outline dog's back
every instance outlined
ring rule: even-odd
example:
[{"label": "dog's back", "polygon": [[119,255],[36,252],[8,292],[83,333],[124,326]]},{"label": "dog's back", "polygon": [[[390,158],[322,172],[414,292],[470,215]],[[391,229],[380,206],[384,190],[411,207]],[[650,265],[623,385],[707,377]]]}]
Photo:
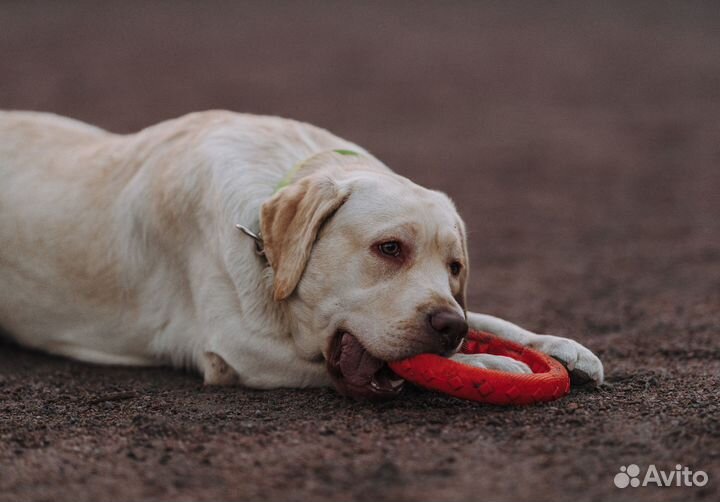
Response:
[{"label": "dog's back", "polygon": [[[120,137],[84,123],[50,114],[27,112],[0,112],[0,258],[0,325],[16,339],[26,345],[97,362],[141,362],[142,357],[108,357],[93,350],[92,337],[103,337],[105,346],[113,333],[112,324],[119,322],[115,300],[122,295],[112,252],[100,234],[111,226],[108,193],[112,186],[108,179],[118,175],[108,157],[109,146]],[[107,305],[111,297],[114,305]]]},{"label": "dog's back", "polygon": [[[188,269],[191,253],[201,253],[201,263],[209,263],[206,246],[212,246],[218,235],[203,235],[196,220],[201,219],[208,232],[217,230],[212,219],[256,199],[246,210],[257,218],[259,201],[271,196],[273,188],[292,165],[317,149],[358,148],[310,125],[275,117],[252,116],[223,111],[211,111],[192,114],[158,124],[131,135],[117,135],[77,121],[50,114],[27,112],[0,112],[0,326],[23,345],[96,363],[129,364],[157,364],[169,353],[174,364],[186,365],[186,353],[174,354],[172,347],[190,348],[203,332],[196,319]],[[209,185],[214,182],[226,192],[219,196]],[[200,218],[197,213],[207,211],[210,198],[216,206]],[[233,217],[227,221],[227,230],[235,233]],[[170,332],[174,342],[162,342]],[[186,343],[176,343],[179,338],[190,340]]]}]

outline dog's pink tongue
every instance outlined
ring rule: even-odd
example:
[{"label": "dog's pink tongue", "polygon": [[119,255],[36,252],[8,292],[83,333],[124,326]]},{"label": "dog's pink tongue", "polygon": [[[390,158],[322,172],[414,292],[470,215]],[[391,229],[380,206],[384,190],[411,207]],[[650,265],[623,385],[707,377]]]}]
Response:
[{"label": "dog's pink tongue", "polygon": [[342,335],[340,345],[340,358],[338,362],[338,366],[347,384],[355,387],[360,387],[369,386],[373,377],[382,367],[384,363],[367,352],[353,335],[346,333]]},{"label": "dog's pink tongue", "polygon": [[344,333],[338,337],[334,339],[327,362],[328,370],[338,391],[344,395],[358,399],[387,399],[398,395],[402,390],[404,381],[392,372],[384,362],[374,357],[366,351],[355,337],[348,333]]}]

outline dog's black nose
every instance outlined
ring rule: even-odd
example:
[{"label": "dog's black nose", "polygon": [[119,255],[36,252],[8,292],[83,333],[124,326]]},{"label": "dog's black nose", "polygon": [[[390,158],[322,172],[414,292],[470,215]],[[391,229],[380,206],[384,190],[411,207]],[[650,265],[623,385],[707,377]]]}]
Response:
[{"label": "dog's black nose", "polygon": [[429,315],[429,323],[432,330],[440,336],[445,350],[451,350],[455,349],[466,335],[468,330],[468,325],[464,317],[459,313],[447,310],[441,310]]}]

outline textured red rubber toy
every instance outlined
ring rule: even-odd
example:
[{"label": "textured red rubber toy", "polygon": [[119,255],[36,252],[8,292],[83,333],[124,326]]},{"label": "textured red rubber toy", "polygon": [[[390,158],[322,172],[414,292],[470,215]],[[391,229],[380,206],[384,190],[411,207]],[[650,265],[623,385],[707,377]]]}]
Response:
[{"label": "textured red rubber toy", "polygon": [[434,354],[421,354],[412,358],[390,363],[391,369],[402,378],[424,388],[441,392],[463,399],[498,405],[523,405],[558,399],[568,393],[570,388],[570,379],[568,373],[561,363],[547,355],[520,345],[483,332],[469,331],[461,352],[468,354],[486,353],[511,357],[527,364],[532,370],[533,374],[517,374],[472,367]]}]

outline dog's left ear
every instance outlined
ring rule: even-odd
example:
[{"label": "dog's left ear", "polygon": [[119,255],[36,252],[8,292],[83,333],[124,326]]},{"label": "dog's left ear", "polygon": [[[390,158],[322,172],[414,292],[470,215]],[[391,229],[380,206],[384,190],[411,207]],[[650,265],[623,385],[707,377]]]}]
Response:
[{"label": "dog's left ear", "polygon": [[299,180],[283,189],[262,205],[260,223],[265,255],[274,271],[274,300],[279,301],[286,299],[295,289],[302,276],[318,233],[322,225],[348,198],[349,190],[341,187],[332,179],[326,175],[313,174]]},{"label": "dog's left ear", "polygon": [[467,235],[465,226],[463,220],[458,218],[458,228],[462,245],[462,252],[465,265],[461,271],[460,282],[460,291],[455,297],[455,299],[463,310],[467,318],[466,296],[467,298],[467,287],[470,265],[467,244]]}]

